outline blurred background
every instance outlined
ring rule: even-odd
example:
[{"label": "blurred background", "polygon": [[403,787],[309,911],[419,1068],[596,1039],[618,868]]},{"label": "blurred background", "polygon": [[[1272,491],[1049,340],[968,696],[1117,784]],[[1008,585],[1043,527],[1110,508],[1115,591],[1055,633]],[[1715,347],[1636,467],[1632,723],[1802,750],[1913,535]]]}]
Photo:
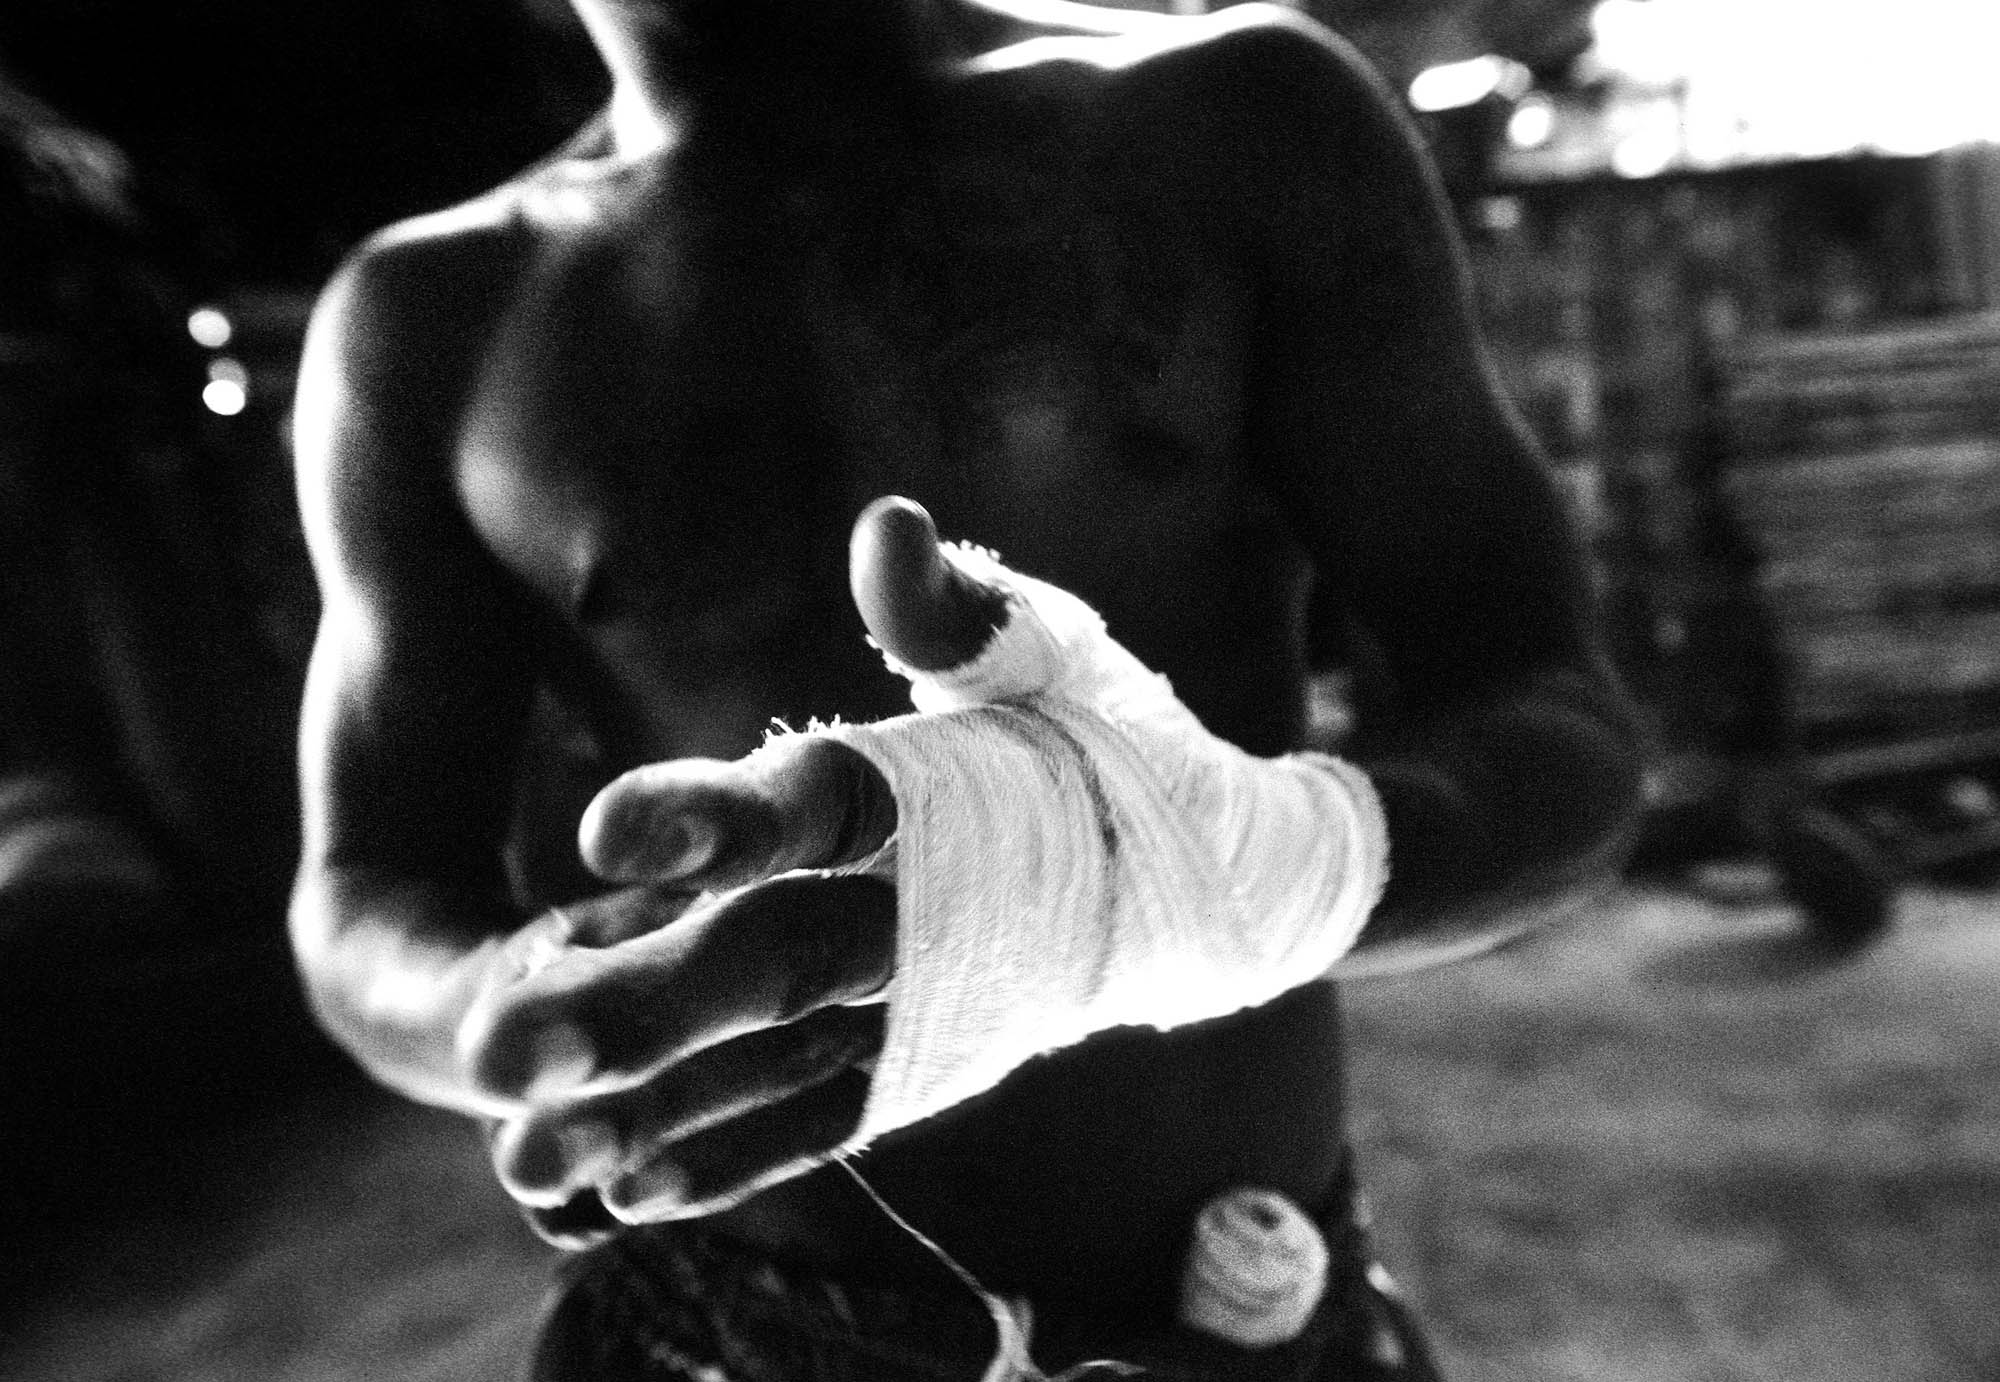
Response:
[{"label": "blurred background", "polygon": [[[1465,233],[1496,365],[1544,443],[1593,543],[1612,641],[1663,745],[1646,838],[1626,889],[1590,919],[1448,972],[1353,986],[1358,1137],[1387,1259],[1423,1302],[1457,1378],[2000,1379],[2000,695],[2000,13],[1958,0],[1317,0],[1302,6],[1356,42],[1410,107],[1437,159]],[[487,1180],[472,1130],[366,1088],[307,1021],[284,947],[282,913],[296,843],[292,725],[316,604],[292,505],[285,432],[301,332],[317,286],[368,230],[484,189],[557,145],[595,110],[603,79],[563,0],[62,1],[0,10],[0,1058],[0,1176],[11,1227],[0,1255],[0,1375],[55,1378],[468,1378],[507,1374],[551,1265]],[[1330,737],[1363,689],[1329,667],[1318,709]]]}]

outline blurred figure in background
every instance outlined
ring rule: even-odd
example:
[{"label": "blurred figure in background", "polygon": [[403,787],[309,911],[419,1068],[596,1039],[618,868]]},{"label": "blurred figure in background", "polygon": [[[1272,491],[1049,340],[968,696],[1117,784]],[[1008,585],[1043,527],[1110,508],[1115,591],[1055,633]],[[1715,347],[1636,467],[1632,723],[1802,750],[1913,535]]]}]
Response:
[{"label": "blurred figure in background", "polygon": [[[301,664],[265,642],[235,556],[239,498],[202,435],[202,360],[185,330],[196,257],[116,145],[74,124],[0,73],[0,361],[0,1042],[8,1067],[1,1150],[9,1184],[30,1206],[55,1204],[58,1179],[84,1175],[100,1188],[123,1160],[166,1152],[172,1127],[256,1086],[286,1060],[317,1049],[276,934],[296,842],[292,738]],[[263,484],[282,484],[281,458],[271,456]]]}]

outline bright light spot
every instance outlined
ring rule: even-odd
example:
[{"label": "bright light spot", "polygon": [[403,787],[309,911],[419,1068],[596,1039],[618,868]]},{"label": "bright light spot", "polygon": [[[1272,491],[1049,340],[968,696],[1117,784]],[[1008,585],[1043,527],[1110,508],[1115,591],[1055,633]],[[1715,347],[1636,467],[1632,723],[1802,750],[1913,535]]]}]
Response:
[{"label": "bright light spot", "polygon": [[1539,147],[1547,143],[1554,134],[1556,121],[1554,103],[1544,97],[1530,96],[1523,101],[1512,114],[1507,125],[1507,138],[1514,147],[1526,149]]},{"label": "bright light spot", "polygon": [[233,336],[233,325],[228,317],[218,308],[203,306],[192,311],[187,320],[187,331],[196,343],[208,349],[219,349],[229,343]]},{"label": "bright light spot", "polygon": [[1526,89],[1529,75],[1521,65],[1495,55],[1486,55],[1465,61],[1435,66],[1420,72],[1410,84],[1409,99],[1414,108],[1422,112],[1437,112],[1470,106],[1492,95],[1516,96]]},{"label": "bright light spot", "polygon": [[210,411],[225,417],[234,416],[242,412],[248,404],[247,391],[241,382],[225,379],[214,379],[205,386],[201,395],[203,403]]},{"label": "bright light spot", "polygon": [[[1995,70],[2000,48],[2000,9],[1989,0],[1886,0],[1870,4],[1801,0],[1602,0],[1591,13],[1594,43],[1587,64],[1627,88],[1628,99],[1671,92],[1682,105],[1683,152],[1675,161],[1701,168],[1775,159],[1823,157],[1866,151],[1913,155],[2000,138],[2000,84]],[[1635,168],[1658,157],[1655,144],[1646,140],[1622,157]]]},{"label": "bright light spot", "polygon": [[1618,175],[1629,178],[1644,178],[1659,174],[1673,165],[1680,151],[1679,140],[1670,132],[1653,129],[1644,129],[1621,140],[1612,151],[1612,167]]},{"label": "bright light spot", "polygon": [[1693,40],[1696,28],[1685,10],[1676,10],[1672,3],[1656,3],[1652,0],[1603,0],[1592,12],[1590,21],[1594,42],[1593,54],[1597,61],[1639,82],[1665,84],[1685,75],[1696,59]]},{"label": "bright light spot", "polygon": [[219,355],[210,361],[208,367],[209,382],[202,391],[202,400],[210,410],[222,416],[234,416],[244,411],[248,401],[249,374],[245,366],[237,359]]}]

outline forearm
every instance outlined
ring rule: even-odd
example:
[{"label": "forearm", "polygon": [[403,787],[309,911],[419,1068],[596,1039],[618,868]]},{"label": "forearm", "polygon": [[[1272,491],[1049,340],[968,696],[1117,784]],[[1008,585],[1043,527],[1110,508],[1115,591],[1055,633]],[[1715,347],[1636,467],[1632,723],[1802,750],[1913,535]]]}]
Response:
[{"label": "forearm", "polygon": [[1643,736],[1632,707],[1609,677],[1581,667],[1562,665],[1537,672],[1476,703],[1397,729],[1377,743],[1362,742],[1348,755],[1367,771],[1381,798],[1389,829],[1391,881],[1343,972],[1416,964],[1478,951],[1570,910],[1613,883],[1635,830],[1641,799]]},{"label": "forearm", "polygon": [[459,1032],[467,1013],[492,984],[505,959],[503,949],[519,921],[503,901],[481,890],[438,882],[378,877],[354,870],[307,869],[302,875],[291,906],[291,933],[300,971],[316,1014],[329,1035],[376,1080],[417,1101],[473,1113],[493,1112],[467,1079],[459,1049]]}]

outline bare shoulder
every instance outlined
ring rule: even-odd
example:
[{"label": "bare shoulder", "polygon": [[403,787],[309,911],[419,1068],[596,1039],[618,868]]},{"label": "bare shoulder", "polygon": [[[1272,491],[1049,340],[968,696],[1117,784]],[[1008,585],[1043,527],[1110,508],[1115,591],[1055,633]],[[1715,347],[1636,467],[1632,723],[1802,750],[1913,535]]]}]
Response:
[{"label": "bare shoulder", "polygon": [[347,254],[320,294],[307,343],[306,368],[325,367],[340,359],[351,366],[377,360],[431,359],[516,272],[531,246],[534,232],[519,210],[526,199],[525,188],[511,184],[459,206],[399,222],[375,232]]},{"label": "bare shoulder", "polygon": [[1119,112],[1118,128],[1150,131],[1144,142],[1171,153],[1189,177],[1219,179],[1253,197],[1284,186],[1330,186],[1372,175],[1382,159],[1404,160],[1419,141],[1409,118],[1384,80],[1352,45],[1310,17],[1285,5],[1249,3],[1194,17],[1057,4],[1030,6],[1048,20],[1089,8],[1091,15],[1044,26],[979,58],[971,71],[1026,85],[1091,93],[1095,103]]},{"label": "bare shoulder", "polygon": [[562,148],[498,186],[457,205],[400,221],[375,232],[347,254],[320,294],[307,343],[306,380],[334,369],[389,367],[434,389],[442,372],[459,363],[532,264],[563,236],[564,221],[576,217],[565,209],[592,176],[606,141],[602,121],[588,126]]},{"label": "bare shoulder", "polygon": [[1225,136],[1242,140],[1241,153],[1276,155],[1309,151],[1316,165],[1333,153],[1326,141],[1351,151],[1385,139],[1402,145],[1415,139],[1404,110],[1389,86],[1353,45],[1307,15],[1280,4],[1242,4],[1199,18],[1190,38],[1152,59],[1151,68],[1171,73],[1194,88],[1184,94],[1208,107]]},{"label": "bare shoulder", "polygon": [[356,553],[355,535],[380,527],[387,513],[437,513],[458,408],[476,374],[496,317],[513,301],[533,265],[559,236],[543,206],[558,197],[575,160],[555,157],[460,205],[391,224],[350,250],[319,295],[305,339],[293,420],[294,453],[307,529],[318,550],[331,553],[325,535],[343,532]]}]

